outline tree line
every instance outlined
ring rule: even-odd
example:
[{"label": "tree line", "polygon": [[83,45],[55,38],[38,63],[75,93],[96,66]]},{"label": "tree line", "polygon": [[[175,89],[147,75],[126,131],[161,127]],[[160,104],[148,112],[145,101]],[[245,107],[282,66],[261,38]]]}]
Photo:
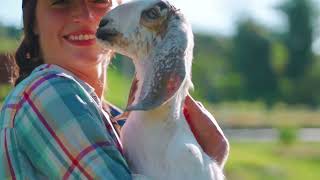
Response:
[{"label": "tree line", "polygon": [[[310,0],[288,0],[276,8],[286,15],[288,25],[286,31],[281,33],[270,30],[260,25],[252,19],[243,19],[238,23],[236,33],[231,37],[225,37],[214,35],[195,34],[194,62],[192,76],[195,86],[195,90],[193,94],[199,98],[204,99],[210,102],[233,101],[243,100],[246,101],[262,101],[270,105],[279,102],[284,102],[290,104],[306,104],[312,106],[318,106],[320,103],[320,57],[312,51],[312,44],[315,39],[315,22],[317,10]],[[8,37],[16,40],[21,37],[21,29],[14,27],[8,27],[0,25],[0,37]],[[130,61],[123,61],[113,60],[113,65],[111,65],[131,77],[134,71]],[[124,57],[116,55],[116,59],[123,59]]]},{"label": "tree line", "polygon": [[276,8],[287,16],[288,25],[287,30],[281,33],[270,31],[251,19],[244,19],[238,23],[236,34],[230,38],[216,37],[211,37],[200,35],[196,36],[196,43],[193,79],[202,88],[195,91],[211,102],[242,100],[251,101],[255,101],[259,100],[271,105],[280,101],[290,104],[306,104],[312,106],[316,106],[320,104],[320,65],[319,58],[312,50],[312,44],[314,40],[316,11],[315,6],[308,0],[289,0]]}]

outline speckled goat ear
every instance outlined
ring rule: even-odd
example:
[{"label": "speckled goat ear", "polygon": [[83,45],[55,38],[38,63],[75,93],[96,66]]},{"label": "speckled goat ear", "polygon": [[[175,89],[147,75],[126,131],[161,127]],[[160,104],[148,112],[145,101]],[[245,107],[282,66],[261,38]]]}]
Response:
[{"label": "speckled goat ear", "polygon": [[[151,110],[160,106],[164,104],[172,98],[181,87],[181,86],[186,79],[186,61],[185,57],[187,52],[186,51],[189,41],[187,36],[181,36],[181,34],[186,34],[185,30],[182,26],[178,26],[174,23],[179,23],[179,18],[174,18],[173,16],[179,17],[173,12],[170,16],[168,20],[168,24],[173,24],[167,26],[164,32],[164,35],[161,43],[158,44],[154,49],[150,56],[145,68],[146,70],[143,81],[141,91],[135,104],[132,104],[127,107],[126,111],[139,110],[145,110],[143,111]],[[174,8],[167,2],[162,2],[162,1],[157,4],[160,9],[167,8]]]},{"label": "speckled goat ear", "polygon": [[171,43],[170,39],[164,42],[167,43],[161,47],[164,49],[158,49],[158,52],[151,61],[150,65],[147,69],[138,102],[134,105],[127,106],[127,111],[138,110],[150,110],[155,108],[167,102],[170,98],[174,96],[181,86],[186,77],[186,71],[184,55],[185,55],[185,50],[179,48],[171,47]]}]

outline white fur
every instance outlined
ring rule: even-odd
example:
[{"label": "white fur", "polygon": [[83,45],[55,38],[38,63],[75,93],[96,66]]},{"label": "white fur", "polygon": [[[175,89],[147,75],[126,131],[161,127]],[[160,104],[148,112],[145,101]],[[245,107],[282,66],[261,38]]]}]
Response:
[{"label": "white fur", "polygon": [[[155,67],[154,64],[157,59],[161,60],[161,56],[169,52],[171,48],[181,47],[185,50],[183,56],[186,75],[180,87],[173,96],[160,106],[154,109],[146,111],[132,111],[121,131],[121,138],[126,158],[133,173],[143,175],[151,179],[162,180],[219,180],[224,179],[221,169],[214,160],[205,153],[197,142],[188,125],[182,111],[182,105],[190,87],[192,87],[191,77],[191,73],[193,42],[193,37],[190,25],[184,18],[171,20],[167,30],[167,34],[173,33],[166,40],[170,40],[169,44],[145,27],[141,26],[140,22],[141,12],[161,0],[140,0],[121,5],[109,12],[105,18],[112,20],[106,27],[100,27],[101,31],[112,29],[122,33],[121,43],[101,42],[107,46],[107,47],[132,58],[136,68],[138,83],[138,87],[133,104],[138,102],[143,91],[152,91],[152,89],[143,90],[143,84],[149,84],[151,88],[151,84],[156,80],[149,77],[157,77],[156,81],[162,78],[157,75],[151,76],[154,71],[155,73],[157,68],[168,68],[171,64],[161,64]],[[139,180],[142,176],[134,176]]]}]

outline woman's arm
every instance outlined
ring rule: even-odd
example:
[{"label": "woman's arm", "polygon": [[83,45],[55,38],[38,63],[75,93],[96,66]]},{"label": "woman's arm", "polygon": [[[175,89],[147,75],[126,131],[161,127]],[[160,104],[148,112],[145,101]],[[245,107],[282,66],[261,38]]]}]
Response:
[{"label": "woman's arm", "polygon": [[223,167],[227,159],[229,152],[229,144],[221,129],[211,113],[206,110],[200,103],[195,101],[189,94],[186,98],[183,111],[189,125],[196,139],[205,152],[211,157],[216,160],[219,165]]},{"label": "woman's arm", "polygon": [[72,80],[64,77],[58,77],[44,81],[32,91],[24,93],[23,98],[25,100],[15,118],[15,129],[19,146],[30,161],[36,171],[43,174],[46,178],[61,179],[67,179],[71,178],[78,179],[131,179],[130,175],[130,171],[125,160],[118,149],[116,143],[106,129],[106,127],[93,101],[78,84]]}]

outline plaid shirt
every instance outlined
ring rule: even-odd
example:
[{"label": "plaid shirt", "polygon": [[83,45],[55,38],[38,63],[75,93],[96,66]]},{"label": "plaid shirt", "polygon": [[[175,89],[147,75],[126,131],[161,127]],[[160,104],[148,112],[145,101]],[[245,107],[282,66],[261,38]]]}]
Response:
[{"label": "plaid shirt", "polygon": [[126,179],[131,179],[129,168],[121,152],[121,145],[116,131],[109,118],[108,114],[103,110],[102,105],[95,94],[94,89],[71,73],[55,65],[44,64],[36,68],[29,77],[20,83],[7,97],[3,105],[0,116],[0,179],[106,179],[110,180],[115,179],[119,180]]}]

